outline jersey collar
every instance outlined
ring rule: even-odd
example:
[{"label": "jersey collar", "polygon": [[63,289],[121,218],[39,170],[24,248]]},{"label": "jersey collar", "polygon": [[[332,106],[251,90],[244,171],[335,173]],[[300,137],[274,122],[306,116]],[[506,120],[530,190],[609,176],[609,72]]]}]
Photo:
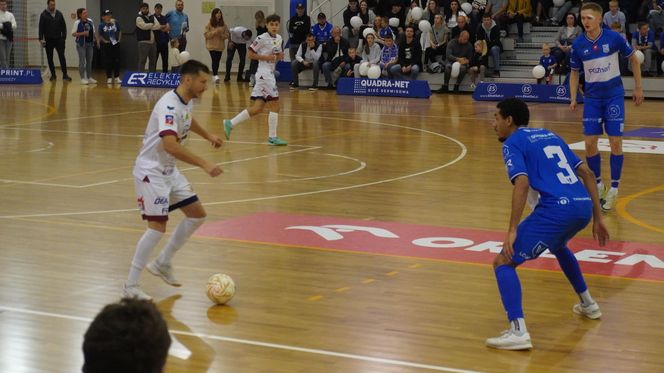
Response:
[{"label": "jersey collar", "polygon": [[594,43],[600,39],[603,34],[603,27],[600,26],[600,32],[596,39],[591,39],[586,31],[585,36],[586,38],[589,42]]},{"label": "jersey collar", "polygon": [[177,92],[176,89],[173,89],[174,94],[175,94],[183,105],[187,105],[187,104],[183,99]]}]

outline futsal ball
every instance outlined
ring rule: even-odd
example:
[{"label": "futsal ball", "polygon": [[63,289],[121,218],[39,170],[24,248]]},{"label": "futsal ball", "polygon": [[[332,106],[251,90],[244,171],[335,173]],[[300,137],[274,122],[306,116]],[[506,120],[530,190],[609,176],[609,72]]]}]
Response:
[{"label": "futsal ball", "polygon": [[419,7],[414,7],[416,8],[412,8],[411,12],[411,16],[414,21],[420,21],[423,15],[423,9]]},{"label": "futsal ball", "polygon": [[375,32],[372,28],[368,27],[363,30],[363,37],[366,39],[369,34],[373,34],[375,37]]},{"label": "futsal ball", "polygon": [[389,19],[389,26],[394,27],[398,27],[400,23],[400,22],[399,18],[394,17]]},{"label": "futsal ball", "polygon": [[546,72],[545,68],[541,65],[538,65],[534,67],[532,71],[532,74],[535,79],[540,79],[544,77],[546,73]]},{"label": "futsal ball", "polygon": [[365,76],[367,75],[370,64],[370,63],[365,61],[365,62],[360,63],[359,70],[359,72],[361,76]]},{"label": "futsal ball", "polygon": [[431,30],[431,25],[429,21],[425,20],[421,20],[418,25],[419,28],[421,32],[430,32]]},{"label": "futsal ball", "polygon": [[461,8],[467,15],[471,13],[472,11],[472,5],[469,3],[463,3],[465,4],[461,4]]},{"label": "futsal ball", "polygon": [[381,70],[380,66],[376,65],[372,65],[368,70],[367,73],[367,77],[371,79],[375,79],[379,78],[381,74]]},{"label": "futsal ball", "polygon": [[565,2],[565,0],[553,0],[553,3],[555,7],[561,7]]},{"label": "futsal ball", "polygon": [[354,16],[350,18],[350,23],[352,27],[358,29],[362,24],[362,19],[358,16]]},{"label": "futsal ball", "polygon": [[459,62],[455,62],[452,64],[451,71],[451,76],[452,78],[456,78],[459,76],[461,64]]},{"label": "futsal ball", "polygon": [[634,52],[639,62],[639,64],[643,64],[645,57],[643,52],[639,50],[638,50]]},{"label": "futsal ball", "polygon": [[218,273],[213,275],[208,279],[206,292],[209,299],[217,305],[221,305],[227,303],[234,296],[235,292],[235,286],[234,282],[231,277],[225,274]]},{"label": "futsal ball", "polygon": [[189,52],[187,51],[183,51],[180,53],[180,57],[181,63],[184,63],[190,60],[191,57]]}]

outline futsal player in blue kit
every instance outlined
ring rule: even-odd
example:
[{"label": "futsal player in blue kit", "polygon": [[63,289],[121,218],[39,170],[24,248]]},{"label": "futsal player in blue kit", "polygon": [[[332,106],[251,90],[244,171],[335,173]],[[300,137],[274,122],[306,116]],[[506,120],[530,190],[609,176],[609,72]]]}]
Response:
[{"label": "futsal player in blue kit", "polygon": [[[529,110],[524,101],[512,98],[499,103],[495,114],[494,129],[503,145],[503,157],[509,178],[514,185],[511,214],[508,232],[501,253],[496,256],[493,262],[494,269],[502,302],[510,323],[510,328],[498,337],[486,339],[487,346],[498,349],[515,350],[532,349],[532,343],[525,324],[521,298],[522,293],[516,267],[528,260],[537,259],[546,249],[555,255],[562,270],[578,295],[581,302],[573,306],[573,312],[594,320],[601,317],[601,310],[590,294],[575,256],[567,246],[567,242],[578,232],[586,227],[592,218],[593,235],[603,247],[610,236],[603,222],[598,193],[593,172],[574,154],[560,137],[544,128],[528,128]],[[531,214],[520,222],[530,188],[540,193],[540,198]]]},{"label": "futsal player in blue kit", "polygon": [[[628,42],[618,33],[602,26],[602,6],[591,2],[581,6],[581,21],[585,31],[584,35],[576,38],[573,44],[570,59],[571,72],[570,77],[571,110],[575,111],[577,104],[576,100],[579,78],[579,70],[583,69],[585,74],[583,124],[585,140],[586,160],[589,168],[594,172],[600,193],[601,206],[604,211],[610,211],[614,206],[617,198],[623,163],[622,139],[625,115],[624,104],[624,92],[619,65],[620,53],[629,58],[632,66],[640,66],[639,61]],[[601,159],[597,144],[599,138],[605,131],[608,136],[611,149],[610,164],[611,182],[610,189],[605,187],[601,177]],[[641,81],[641,72],[639,68],[634,68],[633,75],[635,84],[633,92],[633,100],[637,106],[643,102],[644,96]]]}]

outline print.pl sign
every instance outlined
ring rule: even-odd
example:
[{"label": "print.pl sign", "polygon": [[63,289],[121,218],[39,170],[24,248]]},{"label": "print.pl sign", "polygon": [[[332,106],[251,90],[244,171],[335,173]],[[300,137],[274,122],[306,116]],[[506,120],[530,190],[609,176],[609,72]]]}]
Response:
[{"label": "print.pl sign", "polygon": [[[330,217],[273,213],[259,213],[222,221],[206,223],[197,231],[197,235],[309,248],[317,248],[431,259],[487,264],[491,263],[495,254],[501,251],[504,232],[405,224],[400,223],[356,220]],[[659,245],[613,241],[601,249],[593,239],[577,238],[570,242],[570,247],[579,261],[585,273],[620,277],[637,278],[664,281],[664,245]],[[527,262],[522,267],[551,270],[560,270],[555,257],[546,251],[539,259]]]},{"label": "print.pl sign", "polygon": [[0,71],[0,84],[40,84],[43,82],[40,70],[38,69],[12,69],[2,68]]}]

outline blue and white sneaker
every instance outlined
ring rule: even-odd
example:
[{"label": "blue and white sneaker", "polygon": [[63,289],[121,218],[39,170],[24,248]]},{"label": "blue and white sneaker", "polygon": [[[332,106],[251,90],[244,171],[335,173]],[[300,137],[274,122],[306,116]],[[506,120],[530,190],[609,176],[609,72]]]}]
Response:
[{"label": "blue and white sneaker", "polygon": [[275,136],[276,137],[269,137],[268,139],[268,143],[271,145],[280,146],[284,146],[288,144],[287,141],[286,141]]}]

